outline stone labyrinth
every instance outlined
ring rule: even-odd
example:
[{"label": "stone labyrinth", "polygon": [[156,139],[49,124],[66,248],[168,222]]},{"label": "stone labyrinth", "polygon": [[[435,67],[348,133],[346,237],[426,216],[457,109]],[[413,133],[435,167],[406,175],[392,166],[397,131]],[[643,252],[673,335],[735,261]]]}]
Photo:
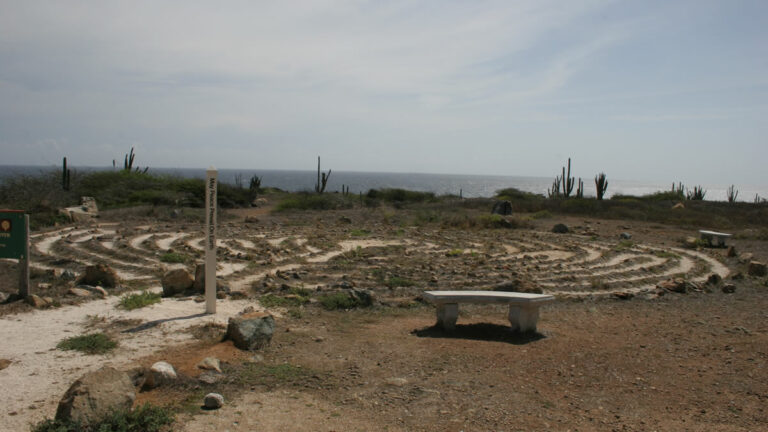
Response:
[{"label": "stone labyrinth", "polygon": [[[723,264],[703,252],[592,238],[586,236],[521,230],[449,230],[383,227],[377,226],[368,230],[355,230],[344,224],[320,228],[308,226],[269,227],[230,224],[219,227],[217,278],[231,291],[240,291],[248,295],[264,291],[299,287],[321,291],[353,287],[374,290],[380,297],[412,297],[427,289],[480,289],[497,284],[518,281],[559,297],[568,297],[651,293],[658,282],[681,275],[691,282],[704,282],[712,272],[724,277],[730,272]],[[156,287],[164,271],[181,267],[194,271],[195,263],[203,260],[203,230],[201,226],[162,225],[127,228],[120,224],[103,223],[92,227],[72,227],[33,235],[33,267],[49,270],[70,270],[79,275],[85,265],[104,263],[114,268],[125,283],[132,287]],[[183,263],[163,263],[163,257],[170,253],[184,257]]]}]

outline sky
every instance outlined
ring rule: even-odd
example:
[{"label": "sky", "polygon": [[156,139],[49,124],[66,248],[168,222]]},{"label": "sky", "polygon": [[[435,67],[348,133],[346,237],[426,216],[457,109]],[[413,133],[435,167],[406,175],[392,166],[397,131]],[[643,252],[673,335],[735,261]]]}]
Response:
[{"label": "sky", "polygon": [[589,178],[602,171],[612,178],[644,181],[768,185],[768,0],[654,0],[384,1],[338,0],[286,1],[0,1],[0,165],[59,165],[64,155],[73,166],[108,166],[135,148],[137,165],[153,167],[209,167],[240,169],[315,169],[317,156],[332,170],[542,176],[557,175],[570,156],[574,175]]}]

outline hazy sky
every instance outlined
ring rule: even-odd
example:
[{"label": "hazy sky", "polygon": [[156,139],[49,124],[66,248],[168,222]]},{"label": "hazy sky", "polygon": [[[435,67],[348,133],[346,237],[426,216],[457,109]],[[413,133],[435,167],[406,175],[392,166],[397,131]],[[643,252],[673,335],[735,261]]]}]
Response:
[{"label": "hazy sky", "polygon": [[570,155],[575,175],[590,178],[602,170],[614,178],[670,182],[768,184],[768,0],[558,1],[413,1],[60,1],[0,0],[0,164],[57,165],[65,155],[71,165],[110,165],[135,146],[140,166],[258,169],[314,169],[319,154],[325,167],[337,170],[554,176]]}]

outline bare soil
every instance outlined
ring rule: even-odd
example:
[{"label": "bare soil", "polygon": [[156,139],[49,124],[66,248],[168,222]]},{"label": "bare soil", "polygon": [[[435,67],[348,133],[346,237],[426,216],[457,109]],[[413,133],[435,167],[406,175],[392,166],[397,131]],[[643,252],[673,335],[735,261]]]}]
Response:
[{"label": "bare soil", "polygon": [[[177,385],[140,393],[137,403],[146,401],[173,406],[180,410],[174,430],[435,430],[683,430],[748,431],[764,429],[768,421],[764,408],[768,398],[768,289],[765,277],[746,276],[746,259],[768,259],[768,246],[745,229],[730,244],[754,256],[727,257],[725,249],[683,249],[680,242],[696,230],[638,222],[557,217],[534,221],[528,229],[463,229],[427,220],[417,212],[382,208],[339,212],[270,214],[262,209],[236,211],[219,229],[219,280],[229,293],[214,321],[180,320],[161,322],[150,314],[166,304],[182,303],[184,317],[196,303],[190,300],[164,299],[162,303],[131,314],[108,316],[103,327],[152,322],[155,334],[185,334],[117,357],[80,356],[83,366],[60,374],[61,383],[35,394],[2,396],[13,430],[52,415],[63,385],[109,361],[127,370],[165,360],[175,365],[182,378]],[[106,262],[124,277],[123,289],[157,288],[163,271],[176,265],[192,269],[201,256],[202,227],[189,223],[99,220],[99,224],[59,228],[34,234],[33,261],[37,267],[33,284],[66,308],[87,308],[110,300],[73,299],[64,293],[74,282],[60,279],[62,269],[79,274],[87,263]],[[555,295],[559,301],[542,309],[538,334],[511,334],[504,309],[493,306],[462,306],[457,329],[450,334],[434,327],[434,309],[418,300],[424,289],[477,289],[503,283]],[[296,289],[310,290],[312,301],[307,305],[272,308],[278,326],[271,345],[261,353],[242,352],[220,338],[225,319],[266,294],[289,298]],[[55,351],[55,337],[47,342],[25,346],[0,345],[0,358],[11,361],[0,373],[0,383],[23,382],[24,364],[34,357],[22,350]],[[325,311],[315,302],[320,296],[352,288],[370,290],[378,301],[375,307],[348,311]],[[34,338],[34,325],[61,309],[34,310],[23,301],[0,305],[0,316],[6,322],[29,321],[29,338]],[[224,360],[224,377],[216,384],[201,383],[197,363],[208,355]],[[0,291],[15,291],[16,263],[1,261]],[[211,390],[223,394],[228,403],[218,411],[201,410],[202,396]],[[657,283],[676,276],[693,283],[686,294],[657,289]],[[160,258],[170,251],[190,258],[183,264],[163,263]],[[572,228],[569,234],[551,234],[551,227],[560,221]],[[62,323],[72,335],[86,331],[83,323]],[[135,344],[143,336],[117,331],[115,336]],[[724,277],[723,283],[706,283],[712,273]],[[721,291],[724,282],[736,286],[732,295]],[[623,231],[632,234],[631,240],[618,238]]]}]

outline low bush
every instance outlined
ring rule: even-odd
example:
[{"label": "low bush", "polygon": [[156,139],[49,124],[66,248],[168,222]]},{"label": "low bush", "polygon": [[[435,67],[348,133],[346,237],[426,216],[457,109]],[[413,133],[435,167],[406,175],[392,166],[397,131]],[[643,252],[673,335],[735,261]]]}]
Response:
[{"label": "low bush", "polygon": [[183,263],[188,261],[189,257],[183,254],[172,252],[167,252],[160,256],[160,261],[167,263]]},{"label": "low bush", "polygon": [[116,348],[118,343],[103,333],[93,333],[89,334],[67,338],[61,341],[57,344],[57,348],[63,350],[73,350],[82,352],[89,355],[98,354],[104,354]]},{"label": "low bush", "polygon": [[353,206],[353,200],[338,194],[318,194],[304,192],[300,193],[292,194],[277,204],[276,211],[301,210],[330,210],[350,208]]},{"label": "low bush", "polygon": [[368,199],[387,202],[398,203],[411,203],[433,201],[437,200],[433,192],[427,192],[413,191],[396,188],[392,188],[390,189],[370,189],[366,195]]}]

